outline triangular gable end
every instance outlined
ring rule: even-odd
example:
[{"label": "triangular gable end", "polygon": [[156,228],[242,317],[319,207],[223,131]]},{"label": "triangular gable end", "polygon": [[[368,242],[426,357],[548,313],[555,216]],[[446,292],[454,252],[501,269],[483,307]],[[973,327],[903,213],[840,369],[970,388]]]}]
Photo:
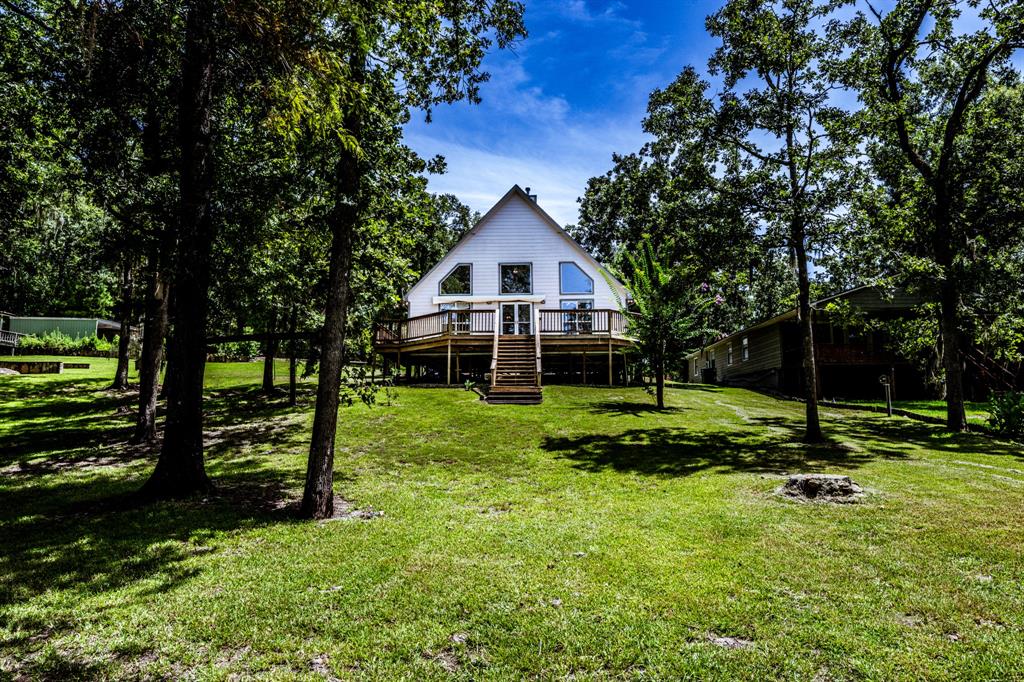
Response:
[{"label": "triangular gable end", "polygon": [[448,256],[473,235],[479,233],[506,204],[514,198],[520,199],[540,217],[544,223],[550,227],[572,246],[581,256],[599,271],[604,273],[619,290],[617,293],[625,297],[627,293],[626,287],[584,248],[574,239],[516,183],[510,189],[474,226],[463,235],[455,245],[407,291],[404,298],[408,299],[409,295],[443,263],[447,260]]}]

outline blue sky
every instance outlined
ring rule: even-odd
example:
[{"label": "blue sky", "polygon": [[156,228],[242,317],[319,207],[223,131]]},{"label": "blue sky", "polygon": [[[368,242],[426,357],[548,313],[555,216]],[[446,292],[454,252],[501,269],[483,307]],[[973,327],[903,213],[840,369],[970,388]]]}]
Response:
[{"label": "blue sky", "polygon": [[577,199],[583,192],[587,179],[610,169],[612,152],[632,152],[645,140],[640,127],[650,90],[667,85],[687,63],[702,71],[715,43],[704,31],[704,17],[716,9],[719,2],[582,0],[526,0],[525,22],[530,36],[510,50],[492,52],[484,61],[492,79],[481,88],[482,103],[474,106],[462,103],[437,109],[429,125],[419,115],[406,128],[407,143],[425,158],[441,153],[448,161],[448,174],[431,177],[431,191],[453,193],[475,210],[486,211],[513,183],[531,187],[543,207],[562,224],[577,222]]}]

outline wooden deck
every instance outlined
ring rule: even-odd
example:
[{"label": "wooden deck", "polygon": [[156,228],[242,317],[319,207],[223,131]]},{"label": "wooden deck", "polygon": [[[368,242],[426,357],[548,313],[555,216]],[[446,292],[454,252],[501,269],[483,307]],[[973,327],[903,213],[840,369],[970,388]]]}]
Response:
[{"label": "wooden deck", "polygon": [[[503,327],[494,310],[466,310],[438,312],[401,320],[386,320],[377,324],[373,344],[379,353],[420,353],[434,351],[446,352],[449,347],[465,352],[480,352],[491,354],[495,337],[508,334],[509,330]],[[536,310],[530,336],[539,329],[539,345],[544,352],[559,352],[600,351],[608,348],[619,349],[633,345],[633,340],[626,334],[626,319],[619,310]]]},{"label": "wooden deck", "polygon": [[397,366],[432,365],[444,382],[450,384],[469,372],[482,376],[490,375],[492,387],[502,372],[498,366],[499,347],[507,347],[517,339],[533,348],[530,375],[536,377],[535,385],[539,387],[543,375],[565,376],[566,371],[581,375],[583,383],[587,383],[588,355],[592,371],[598,365],[607,368],[607,382],[612,385],[616,365],[626,377],[625,361],[621,351],[634,346],[634,340],[628,336],[625,316],[618,310],[534,310],[528,334],[521,334],[522,328],[511,322],[502,322],[494,310],[470,310],[446,311],[400,320],[386,320],[376,326],[374,338],[374,348],[385,360],[385,366],[392,362]]}]

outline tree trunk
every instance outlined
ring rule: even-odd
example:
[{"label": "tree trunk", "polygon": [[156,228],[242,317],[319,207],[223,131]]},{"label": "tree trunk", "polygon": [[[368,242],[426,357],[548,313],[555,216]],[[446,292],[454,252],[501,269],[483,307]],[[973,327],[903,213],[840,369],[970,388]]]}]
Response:
[{"label": "tree trunk", "polygon": [[[264,361],[262,385],[262,391],[266,394],[273,394],[275,390],[275,367],[274,365],[278,348],[278,341],[273,339],[267,339],[264,351]],[[277,331],[277,313],[275,308],[271,313],[270,323],[268,331],[272,334]]]},{"label": "tree trunk", "polygon": [[665,361],[664,350],[655,359],[654,365],[656,390],[656,404],[658,409],[661,410],[665,407],[664,397],[665,377]]},{"label": "tree trunk", "polygon": [[[170,293],[167,269],[175,243],[175,231],[166,216],[160,215],[157,219],[157,233],[148,258],[148,277],[145,301],[143,336],[139,373],[139,399],[136,427],[130,443],[153,442],[156,438],[156,416],[164,342],[167,334]],[[153,179],[166,172],[162,142],[162,119],[154,96],[152,92],[147,105],[142,136],[145,173]],[[151,43],[147,42],[147,51],[152,49]]]},{"label": "tree trunk", "polygon": [[179,104],[179,136],[181,153],[180,192],[180,216],[175,277],[175,313],[169,362],[174,368],[168,397],[164,441],[156,468],[142,490],[144,495],[159,498],[180,497],[208,491],[213,487],[205,472],[203,453],[203,379],[206,355],[206,326],[208,310],[209,261],[213,235],[212,194],[214,179],[211,126],[214,79],[216,0],[196,0],[190,7],[186,23],[181,94]]},{"label": "tree trunk", "polygon": [[130,442],[134,443],[153,442],[156,437],[156,418],[160,373],[163,357],[163,346],[168,324],[168,289],[165,277],[160,271],[160,255],[155,251],[151,258],[152,269],[147,289],[143,339],[139,373],[139,405],[135,432]]},{"label": "tree trunk", "polygon": [[[305,486],[300,512],[304,517],[317,519],[332,517],[334,509],[333,482],[333,465],[347,314],[349,300],[354,236],[360,212],[360,189],[362,181],[362,169],[358,157],[348,149],[342,148],[335,172],[334,207],[330,220],[332,232],[327,303],[322,339],[316,402]],[[345,128],[359,141],[362,128],[361,113],[354,109],[345,116]],[[357,83],[363,83],[365,54],[356,48],[351,61],[353,79]]]},{"label": "tree trunk", "polygon": [[293,306],[291,311],[289,325],[289,331],[291,335],[289,351],[289,404],[292,406],[296,405],[297,400],[296,391],[296,341],[295,337],[297,321],[297,312],[295,307]]},{"label": "tree trunk", "polygon": [[118,354],[118,360],[113,383],[111,389],[122,390],[128,387],[129,363],[129,349],[131,330],[132,294],[133,284],[132,269],[130,259],[126,257],[122,282],[122,294]]},{"label": "tree trunk", "polygon": [[940,304],[941,326],[943,341],[943,354],[942,359],[945,376],[945,398],[947,410],[946,425],[949,430],[959,432],[967,430],[964,397],[962,361],[962,343],[958,315],[958,297],[955,284],[947,278],[940,287]]},{"label": "tree trunk", "polygon": [[945,185],[936,181],[934,188],[936,199],[933,215],[935,227],[933,244],[936,260],[942,270],[942,279],[939,284],[940,326],[943,343],[942,363],[945,376],[945,398],[947,410],[946,428],[957,433],[967,430],[964,400],[962,365],[962,337],[960,329],[959,309],[960,297],[953,256],[953,233],[951,221],[951,202]]},{"label": "tree trunk", "polygon": [[806,420],[804,442],[811,443],[822,442],[824,438],[820,424],[818,405],[818,385],[813,330],[813,315],[810,303],[810,289],[804,230],[798,226],[793,229],[792,239],[796,255],[798,274],[798,304],[802,346]]}]

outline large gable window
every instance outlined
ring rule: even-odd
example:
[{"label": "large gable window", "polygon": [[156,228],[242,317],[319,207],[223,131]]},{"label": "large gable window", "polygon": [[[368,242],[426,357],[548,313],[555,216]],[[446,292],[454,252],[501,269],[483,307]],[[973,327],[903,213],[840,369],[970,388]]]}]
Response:
[{"label": "large gable window", "polygon": [[593,294],[594,290],[594,284],[593,279],[586,274],[575,262],[562,262],[560,265],[560,288],[562,294]]},{"label": "large gable window", "polygon": [[471,278],[472,269],[470,264],[458,264],[441,280],[439,290],[441,295],[468,295],[472,293]]},{"label": "large gable window", "polygon": [[502,264],[499,266],[500,270],[500,294],[528,294],[532,293],[532,264],[524,263],[522,264]]}]

